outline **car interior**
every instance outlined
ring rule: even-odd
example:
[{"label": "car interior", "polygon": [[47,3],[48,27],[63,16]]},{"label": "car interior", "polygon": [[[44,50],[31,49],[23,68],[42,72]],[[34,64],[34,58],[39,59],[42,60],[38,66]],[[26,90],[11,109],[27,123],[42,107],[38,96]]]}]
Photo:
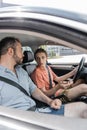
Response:
[{"label": "car interior", "polygon": [[[85,83],[87,83],[87,59],[86,61],[87,55],[86,57],[87,51],[87,17],[86,13],[80,13],[80,11],[84,11],[85,8],[86,10],[86,4],[82,1],[83,4],[84,5],[80,7],[79,12],[75,12],[63,9],[61,7],[63,4],[68,6],[68,4],[63,3],[60,7],[60,4],[54,4],[60,8],[56,9],[54,5],[53,8],[52,7],[48,7],[47,0],[46,3],[46,7],[42,6],[38,7],[33,2],[32,7],[27,7],[34,1],[28,2],[28,3],[24,1],[27,5],[27,6],[17,6],[5,7],[0,9],[0,40],[5,37],[9,37],[10,36],[18,38],[21,42],[23,48],[26,48],[22,51],[24,51],[24,57],[23,62],[21,65],[27,72],[29,76],[35,68],[36,67],[36,63],[34,60],[34,53],[37,48],[41,46],[43,47],[46,46],[62,46],[77,50],[77,51],[81,52],[82,55],[79,59],[79,56],[72,56],[69,60],[67,64],[66,59],[62,59],[61,63],[58,56],[55,61],[50,59],[49,58],[48,64],[57,75],[60,76],[65,74],[71,71],[74,67],[78,66],[78,70],[75,76],[68,80],[74,80],[74,83],[78,78],[82,78],[85,79]],[[60,116],[43,114],[39,113],[35,113],[31,111],[24,111],[15,109],[11,109],[7,107],[1,106],[0,107],[0,129],[12,130],[12,128],[17,130],[18,129],[22,130],[22,129],[26,130],[30,129],[37,130],[61,130],[76,130],[77,126],[80,130],[87,130],[87,122],[85,119],[75,118],[69,118]],[[77,98],[75,101],[81,101],[87,103],[87,98],[86,96],[82,96]],[[46,106],[46,104],[41,103],[43,102],[36,101],[38,107]],[[73,9],[77,8],[77,6],[75,7],[76,0],[72,3],[70,0],[71,5]],[[52,5],[56,2],[50,2]],[[44,4],[41,1],[40,4]],[[2,0],[1,1],[1,7],[2,5]],[[83,7],[83,9],[81,10],[81,7]]]},{"label": "car interior", "polygon": [[[32,55],[31,52],[25,52],[24,55],[25,55],[23,63],[23,68],[26,69],[29,75],[34,70],[36,65],[33,61],[34,59],[33,54],[36,49],[41,46],[48,45],[52,46],[54,45],[58,46],[61,45],[63,46],[72,48],[77,50],[83,52],[83,54],[86,54],[87,48],[86,44],[87,42],[87,38],[85,30],[83,31],[82,29],[81,31],[75,27],[73,29],[73,26],[64,24],[61,24],[61,22],[57,23],[50,21],[52,22],[45,20],[47,21],[37,18],[39,19],[31,18],[32,19],[26,18],[20,18],[13,15],[9,17],[6,17],[8,15],[3,13],[5,17],[2,20],[1,18],[0,25],[0,39],[1,39],[7,36],[11,36],[19,38],[22,44],[22,46],[26,48],[26,46],[30,47],[32,50]],[[53,63],[48,62],[48,63],[54,72],[59,76],[60,76],[69,72],[76,66],[77,66],[81,59],[80,59],[78,63],[60,64],[57,62],[57,58],[56,60],[57,64],[53,62]],[[84,64],[85,68],[87,65],[86,61]],[[65,19],[63,18],[63,20],[67,20]],[[13,17],[14,16],[14,19],[12,19]],[[14,13],[13,11],[11,12]],[[82,65],[83,61],[81,64]],[[52,20],[54,20],[53,18]],[[56,20],[56,17],[55,18]]]},{"label": "car interior", "polygon": [[[23,55],[24,53],[23,65],[22,63],[23,70],[24,68],[27,72],[29,76],[30,76],[30,75],[34,70],[36,68],[36,64],[34,62],[32,65],[32,61],[34,61],[34,53],[31,51],[24,51]],[[83,56],[79,64],[78,69],[76,74],[72,77],[71,78],[73,81],[74,82],[78,79],[80,78],[85,80],[86,84],[87,82],[87,78],[86,77],[87,73],[87,69],[84,65],[85,62],[85,58]],[[75,101],[73,102],[78,101],[82,101],[86,103],[87,103],[87,97],[85,96],[81,96],[76,99],[72,101]],[[37,99],[33,99],[36,101],[37,107],[41,107],[48,106],[46,104],[36,100]],[[51,66],[51,64],[48,63],[48,65],[50,65],[50,67],[51,67],[54,72],[55,72],[53,68]],[[65,74],[69,72],[69,70],[66,70],[68,71],[63,73],[63,75],[65,73]],[[65,105],[65,103],[66,103],[68,102],[64,101],[64,99],[62,99]],[[62,74],[62,73],[60,73],[61,76]],[[59,71],[57,69],[58,73]],[[56,73],[58,75],[57,71]],[[62,96],[58,97],[61,98],[61,97]]]}]

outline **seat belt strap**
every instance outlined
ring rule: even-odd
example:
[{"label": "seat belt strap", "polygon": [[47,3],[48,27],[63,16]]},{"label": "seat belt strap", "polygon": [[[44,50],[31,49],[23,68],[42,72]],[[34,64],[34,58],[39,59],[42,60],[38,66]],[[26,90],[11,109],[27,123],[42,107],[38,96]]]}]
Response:
[{"label": "seat belt strap", "polygon": [[29,96],[28,92],[21,86],[17,83],[16,82],[4,77],[0,76],[0,80],[5,82],[17,88],[21,91],[26,95]]},{"label": "seat belt strap", "polygon": [[48,73],[50,86],[50,90],[52,87],[52,79],[51,78],[50,71],[47,65],[46,66]]}]

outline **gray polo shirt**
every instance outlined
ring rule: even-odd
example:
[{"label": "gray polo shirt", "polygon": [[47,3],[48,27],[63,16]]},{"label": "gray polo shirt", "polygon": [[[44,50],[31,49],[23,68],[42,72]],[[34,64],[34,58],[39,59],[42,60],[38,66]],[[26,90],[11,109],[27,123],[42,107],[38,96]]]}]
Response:
[{"label": "gray polo shirt", "polygon": [[[25,110],[29,109],[31,107],[36,105],[36,104],[34,100],[32,100],[32,98],[28,96],[27,96],[17,88],[12,85],[10,85],[2,81],[0,81],[0,105],[9,107],[14,108]],[[2,76],[10,79],[16,82],[22,86],[29,94],[31,97],[32,92],[34,92],[34,91],[36,88],[36,86],[29,77],[27,73],[24,69],[21,68],[21,66],[17,66],[16,69],[15,67],[17,75],[8,69],[0,65],[0,76]]]}]

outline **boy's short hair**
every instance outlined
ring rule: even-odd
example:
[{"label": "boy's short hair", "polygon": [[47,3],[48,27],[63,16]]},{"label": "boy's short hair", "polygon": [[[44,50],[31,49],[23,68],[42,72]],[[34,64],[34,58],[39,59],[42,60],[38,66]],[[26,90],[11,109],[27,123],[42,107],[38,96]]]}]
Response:
[{"label": "boy's short hair", "polygon": [[47,52],[42,48],[38,48],[35,52],[34,55],[35,60],[36,58],[36,54],[39,53],[45,53],[46,57],[47,56]]}]

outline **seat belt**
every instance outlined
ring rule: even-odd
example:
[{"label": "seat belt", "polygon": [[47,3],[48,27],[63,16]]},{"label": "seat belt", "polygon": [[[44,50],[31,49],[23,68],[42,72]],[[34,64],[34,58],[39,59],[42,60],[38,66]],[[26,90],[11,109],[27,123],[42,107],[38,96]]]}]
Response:
[{"label": "seat belt", "polygon": [[5,82],[19,89],[21,90],[19,91],[22,91],[25,95],[29,96],[28,92],[21,86],[17,83],[16,82],[4,77],[0,76],[0,80]]},{"label": "seat belt", "polygon": [[50,86],[50,90],[52,87],[52,81],[49,69],[47,65],[46,66],[48,73]]}]

